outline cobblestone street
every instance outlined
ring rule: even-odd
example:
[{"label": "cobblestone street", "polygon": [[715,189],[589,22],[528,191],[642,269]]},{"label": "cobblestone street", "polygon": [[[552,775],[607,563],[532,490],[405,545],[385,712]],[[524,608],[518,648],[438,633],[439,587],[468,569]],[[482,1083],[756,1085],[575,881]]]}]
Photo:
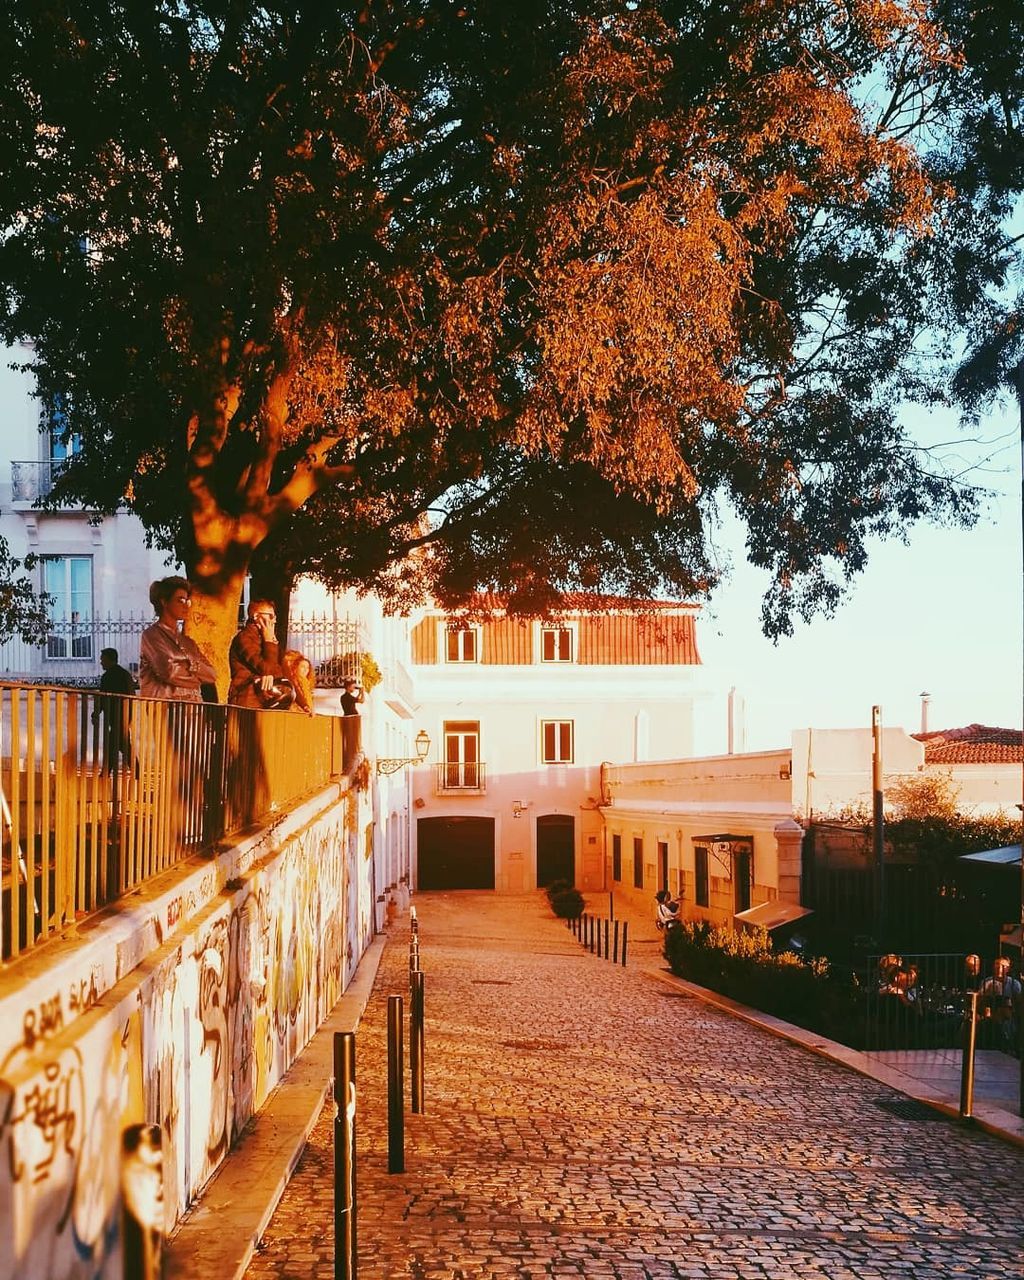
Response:
[{"label": "cobblestone street", "polygon": [[[538,894],[510,899],[482,892],[417,896],[426,991],[426,1115],[406,1115],[406,1174],[386,1172],[386,995],[408,992],[408,922],[394,928],[357,1038],[359,1280],[487,1280],[557,1276],[742,1280],[931,1280],[1024,1277],[1024,1151],[922,1109],[889,1089],[745,1023],[645,974],[655,963],[650,946],[626,970],[584,952]],[[333,1278],[332,1115],[327,1107],[246,1276],[251,1280]]]}]

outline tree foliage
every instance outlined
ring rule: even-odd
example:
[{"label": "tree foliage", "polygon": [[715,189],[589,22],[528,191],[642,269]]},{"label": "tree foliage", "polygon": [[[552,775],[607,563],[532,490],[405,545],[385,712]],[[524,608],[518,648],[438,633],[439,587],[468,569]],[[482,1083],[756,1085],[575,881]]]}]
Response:
[{"label": "tree foliage", "polygon": [[28,644],[41,643],[47,634],[48,618],[45,597],[38,596],[30,579],[23,571],[35,568],[35,558],[31,556],[21,560],[11,555],[7,541],[0,536],[0,644],[17,635]]},{"label": "tree foliage", "polygon": [[[994,91],[963,72],[963,14],[946,4],[947,31],[915,0],[781,1],[619,0],[293,5],[236,0],[10,0],[7,73],[0,88],[0,333],[35,341],[32,364],[43,396],[63,396],[83,445],[53,493],[105,510],[125,501],[187,563],[207,626],[229,628],[242,579],[255,557],[265,573],[314,572],[330,583],[371,586],[398,603],[428,592],[456,606],[479,587],[506,591],[511,609],[535,613],[571,590],[700,596],[716,581],[715,522],[731,506],[746,524],[748,557],[772,574],[763,623],[771,634],[788,630],[792,614],[832,608],[875,535],[894,535],[922,516],[970,523],[976,496],[909,441],[896,415],[900,401],[941,399],[951,358],[942,325],[969,319],[988,282],[1001,202],[953,185],[953,150]],[[953,270],[968,283],[951,296]]]}]

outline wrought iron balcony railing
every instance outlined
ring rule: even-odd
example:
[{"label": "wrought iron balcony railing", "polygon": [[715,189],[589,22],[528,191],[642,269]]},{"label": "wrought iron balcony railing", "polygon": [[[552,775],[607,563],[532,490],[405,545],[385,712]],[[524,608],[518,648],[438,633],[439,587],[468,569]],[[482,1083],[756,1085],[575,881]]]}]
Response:
[{"label": "wrought iron balcony railing", "polygon": [[49,496],[62,470],[66,465],[66,460],[51,459],[28,461],[11,461],[11,470],[12,501],[16,503],[32,504]]},{"label": "wrought iron balcony railing", "polygon": [[452,792],[484,794],[486,790],[486,776],[484,762],[442,762],[436,765],[435,793],[440,794]]}]

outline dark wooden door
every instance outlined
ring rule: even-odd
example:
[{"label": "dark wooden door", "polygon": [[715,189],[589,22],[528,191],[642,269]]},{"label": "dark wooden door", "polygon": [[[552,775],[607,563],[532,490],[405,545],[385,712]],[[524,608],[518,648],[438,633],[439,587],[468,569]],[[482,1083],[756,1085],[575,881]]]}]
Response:
[{"label": "dark wooden door", "polygon": [[494,820],[490,818],[453,816],[434,818],[420,818],[417,823],[417,886],[420,890],[439,889],[493,889],[495,884]]},{"label": "dark wooden door", "polygon": [[537,885],[542,888],[556,880],[564,880],[573,886],[575,881],[575,850],[574,817],[565,815],[544,815],[537,818]]}]

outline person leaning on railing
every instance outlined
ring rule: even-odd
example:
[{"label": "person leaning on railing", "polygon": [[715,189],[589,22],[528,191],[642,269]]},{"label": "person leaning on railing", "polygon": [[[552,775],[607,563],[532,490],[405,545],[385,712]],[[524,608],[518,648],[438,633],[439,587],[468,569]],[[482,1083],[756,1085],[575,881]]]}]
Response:
[{"label": "person leaning on railing", "polygon": [[145,698],[165,699],[181,702],[202,702],[202,686],[217,681],[214,667],[191,638],[181,632],[181,625],[188,616],[191,605],[191,588],[187,580],[176,575],[155,581],[151,584],[149,596],[158,620],[141,634],[139,677],[141,695]]},{"label": "person leaning on railing", "polygon": [[250,601],[246,623],[233,638],[229,651],[230,681],[228,704],[251,709],[288,709],[294,700],[294,690],[283,669],[280,646],[276,633],[276,609],[271,601],[261,599]]}]

